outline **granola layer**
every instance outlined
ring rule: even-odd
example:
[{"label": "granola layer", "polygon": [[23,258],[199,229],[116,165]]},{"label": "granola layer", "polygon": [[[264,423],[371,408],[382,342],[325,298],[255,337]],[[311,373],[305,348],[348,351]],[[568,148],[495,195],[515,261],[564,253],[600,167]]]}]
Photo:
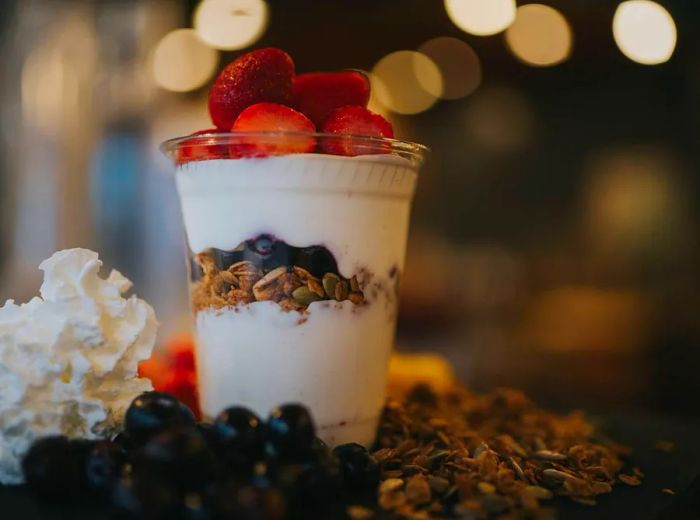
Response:
[{"label": "granola layer", "polygon": [[197,312],[206,309],[217,309],[245,305],[258,301],[272,301],[278,304],[282,310],[304,312],[311,303],[319,301],[349,301],[358,306],[366,304],[365,295],[363,289],[364,281],[369,279],[366,272],[362,274],[363,281],[359,280],[357,275],[345,278],[337,272],[329,271],[317,276],[304,267],[297,265],[265,265],[265,261],[239,260],[228,266],[222,265],[216,261],[217,251],[211,249],[194,255],[195,269],[200,271],[193,282],[191,290],[193,309]]}]

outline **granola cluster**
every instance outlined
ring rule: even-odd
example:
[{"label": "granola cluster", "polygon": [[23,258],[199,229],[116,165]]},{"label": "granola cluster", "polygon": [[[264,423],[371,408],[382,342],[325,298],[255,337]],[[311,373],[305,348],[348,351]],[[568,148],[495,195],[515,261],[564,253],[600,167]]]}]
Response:
[{"label": "granola cluster", "polygon": [[220,269],[211,254],[204,252],[195,255],[195,261],[201,267],[202,277],[194,283],[192,290],[193,307],[196,312],[209,308],[235,307],[258,301],[274,301],[285,311],[304,311],[312,302],[325,300],[341,302],[347,300],[358,306],[365,302],[365,296],[356,276],[346,279],[333,272],[327,272],[320,279],[300,266],[280,266],[268,271],[248,260],[235,262],[226,269]]},{"label": "granola cluster", "polygon": [[[486,395],[477,395],[458,387],[439,397],[426,386],[417,386],[403,401],[389,400],[379,428],[378,446],[373,455],[381,468],[381,481],[378,493],[379,506],[401,518],[421,519],[428,518],[508,519],[523,518],[548,519],[556,517],[553,508],[540,507],[540,501],[563,495],[582,504],[595,505],[597,496],[611,491],[617,481],[629,485],[638,485],[643,474],[635,467],[630,475],[622,474],[623,457],[630,450],[611,442],[597,440],[593,426],[578,412],[562,416],[539,409],[523,394],[517,390],[502,389]],[[358,507],[347,510],[351,517],[360,519],[364,511]]]}]

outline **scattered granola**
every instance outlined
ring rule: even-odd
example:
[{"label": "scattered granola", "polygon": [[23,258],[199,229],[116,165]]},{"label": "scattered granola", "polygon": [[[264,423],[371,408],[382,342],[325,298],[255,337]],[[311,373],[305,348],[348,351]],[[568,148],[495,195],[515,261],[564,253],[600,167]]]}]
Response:
[{"label": "scattered granola", "polygon": [[456,386],[438,395],[425,385],[418,385],[402,400],[390,400],[385,409],[373,455],[380,466],[382,479],[378,491],[378,506],[402,518],[523,518],[546,519],[555,518],[555,510],[541,506],[540,502],[564,495],[581,504],[594,506],[598,495],[609,493],[618,481],[630,485],[640,484],[643,474],[635,467],[629,475],[620,473],[628,449],[612,442],[596,440],[594,428],[579,411],[563,416],[538,409],[522,392],[504,388],[482,396]]},{"label": "scattered granola", "polygon": [[257,301],[275,301],[284,311],[296,311],[303,312],[312,302],[324,300],[341,302],[347,300],[356,305],[362,305],[366,300],[357,278],[345,279],[333,272],[329,272],[318,278],[302,267],[296,265],[290,266],[281,266],[266,270],[248,260],[238,261],[226,268],[220,268],[210,252],[206,251],[194,256],[195,263],[201,268],[201,277],[193,283],[192,292],[193,307],[196,312],[208,308],[236,307]]}]

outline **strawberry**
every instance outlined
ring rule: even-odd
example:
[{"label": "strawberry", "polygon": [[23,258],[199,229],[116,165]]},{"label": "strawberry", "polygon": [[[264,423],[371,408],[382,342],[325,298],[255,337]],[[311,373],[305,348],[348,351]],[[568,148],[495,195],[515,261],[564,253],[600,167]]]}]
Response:
[{"label": "strawberry", "polygon": [[[336,134],[350,134],[389,138],[393,138],[393,126],[380,115],[376,114],[361,106],[348,105],[337,109],[330,114],[324,123],[321,130],[323,133]],[[382,143],[373,144],[365,142],[361,143],[354,141],[350,138],[335,140],[330,138],[323,143],[323,150],[329,154],[351,156],[374,153],[387,153],[391,150],[386,144]]]},{"label": "strawberry", "polygon": [[239,114],[248,106],[262,102],[290,103],[292,96],[292,80],[295,68],[291,57],[283,51],[275,48],[264,48],[242,55],[226,66],[212,85],[209,95],[209,111],[213,122],[221,131],[229,131]]},{"label": "strawberry", "polygon": [[[228,145],[216,144],[216,136],[211,134],[216,134],[219,130],[214,128],[197,131],[189,136],[193,138],[182,141],[178,146],[176,154],[176,164],[182,164],[193,161],[220,158],[226,158],[229,154]],[[208,139],[203,136],[209,137]]]},{"label": "strawberry", "polygon": [[[285,105],[264,102],[249,106],[238,117],[232,127],[232,132],[315,132],[315,125],[303,114]],[[302,135],[296,136],[289,135],[285,137],[276,136],[267,138],[263,136],[255,137],[249,137],[241,136],[237,149],[239,153],[248,156],[280,155],[284,154],[309,152],[314,149],[316,141],[313,136]]]},{"label": "strawberry", "polygon": [[318,127],[322,125],[326,117],[334,110],[345,105],[357,105],[366,106],[369,100],[370,92],[370,84],[366,75],[357,71],[346,71],[326,73],[321,72],[302,74],[295,77],[293,81],[293,101],[292,106],[309,117]]}]

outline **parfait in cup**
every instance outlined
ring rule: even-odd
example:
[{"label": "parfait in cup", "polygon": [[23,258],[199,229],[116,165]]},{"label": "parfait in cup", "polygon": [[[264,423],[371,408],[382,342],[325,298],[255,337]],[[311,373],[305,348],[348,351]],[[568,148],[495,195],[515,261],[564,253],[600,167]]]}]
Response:
[{"label": "parfait in cup", "polygon": [[212,417],[230,405],[243,405],[264,416],[281,403],[298,402],[310,408],[320,437],[331,446],[353,441],[367,446],[373,442],[385,397],[386,373],[394,339],[398,302],[399,282],[404,263],[411,202],[426,149],[420,145],[375,135],[352,135],[358,131],[376,128],[380,117],[359,105],[342,106],[323,116],[320,133],[311,119],[287,105],[265,101],[248,106],[236,117],[230,132],[207,132],[168,141],[162,147],[176,162],[176,178],[189,250],[191,304],[194,315],[200,404],[204,415]]}]

